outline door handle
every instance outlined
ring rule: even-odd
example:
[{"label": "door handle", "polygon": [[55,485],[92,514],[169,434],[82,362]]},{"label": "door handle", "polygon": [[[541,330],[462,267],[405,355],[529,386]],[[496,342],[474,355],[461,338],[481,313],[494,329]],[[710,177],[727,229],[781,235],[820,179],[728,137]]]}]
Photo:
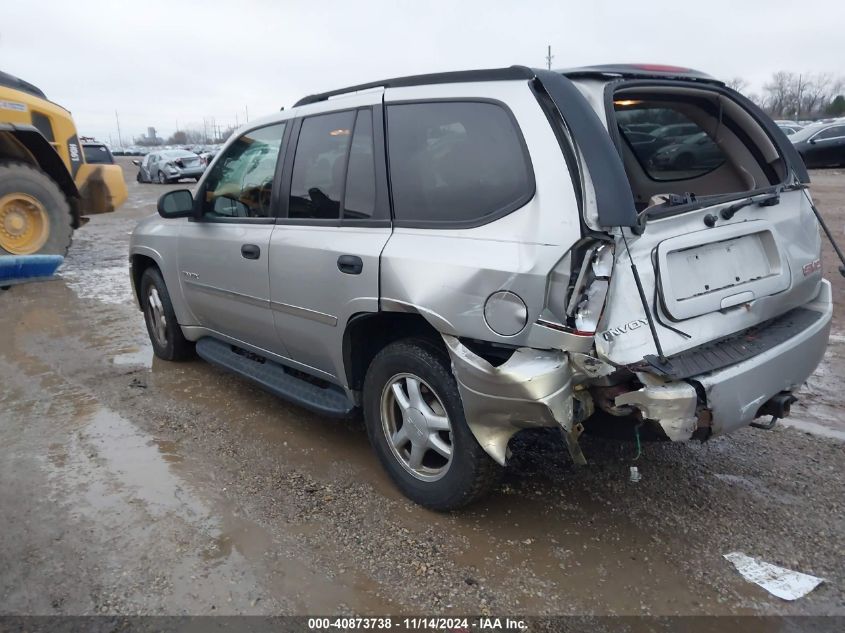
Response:
[{"label": "door handle", "polygon": [[241,253],[244,258],[249,259],[259,259],[260,255],[260,247],[256,245],[252,244],[244,244],[241,248]]},{"label": "door handle", "polygon": [[363,262],[360,257],[352,255],[342,255],[338,258],[337,263],[338,269],[345,274],[354,274],[356,275],[361,273],[363,268]]}]

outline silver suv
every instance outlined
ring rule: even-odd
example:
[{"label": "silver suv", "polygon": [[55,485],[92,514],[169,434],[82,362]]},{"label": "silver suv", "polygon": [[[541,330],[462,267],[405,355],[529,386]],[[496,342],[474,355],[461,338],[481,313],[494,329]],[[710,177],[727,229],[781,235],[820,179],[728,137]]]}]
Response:
[{"label": "silver suv", "polygon": [[488,491],[509,459],[508,441],[522,428],[557,427],[573,460],[584,463],[578,435],[620,421],[633,439],[637,433],[674,441],[701,440],[739,428],[764,415],[774,420],[787,415],[796,390],[818,365],[827,344],[832,311],[830,285],[821,275],[820,234],[807,191],[808,174],[790,142],[771,120],[743,96],[701,72],[665,66],[600,66],[557,72],[516,67],[389,79],[307,97],[289,109],[245,126],[229,140],[195,189],[166,192],[159,201],[159,215],[143,220],[131,235],[131,276],[156,355],[170,361],[195,353],[321,415],[343,415],[361,409],[374,451],[399,488],[414,501],[441,511],[462,506]]}]

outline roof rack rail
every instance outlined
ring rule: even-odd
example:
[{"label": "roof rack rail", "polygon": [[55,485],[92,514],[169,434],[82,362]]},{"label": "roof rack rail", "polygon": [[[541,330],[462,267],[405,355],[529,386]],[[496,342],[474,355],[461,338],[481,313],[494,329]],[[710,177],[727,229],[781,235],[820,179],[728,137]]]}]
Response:
[{"label": "roof rack rail", "polygon": [[316,103],[327,100],[331,97],[354,92],[381,87],[385,88],[440,84],[462,82],[471,82],[517,80],[522,79],[529,80],[535,77],[534,71],[527,67],[514,65],[506,68],[485,69],[436,73],[401,77],[372,82],[307,96],[296,102],[293,107]]}]

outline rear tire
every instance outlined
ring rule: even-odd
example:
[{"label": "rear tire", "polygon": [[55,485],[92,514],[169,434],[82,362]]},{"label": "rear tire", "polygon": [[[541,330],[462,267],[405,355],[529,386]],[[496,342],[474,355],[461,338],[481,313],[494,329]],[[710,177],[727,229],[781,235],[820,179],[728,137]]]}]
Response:
[{"label": "rear tire", "polygon": [[403,494],[420,505],[439,511],[455,510],[483,498],[497,483],[502,470],[481,448],[467,425],[457,385],[451,371],[448,357],[431,343],[417,339],[406,339],[389,344],[374,358],[367,371],[363,392],[364,417],[370,441],[381,463]]},{"label": "rear tire", "polygon": [[51,254],[66,255],[72,240],[74,218],[66,195],[52,178],[35,166],[16,161],[2,161],[0,165],[0,254]]},{"label": "rear tire", "polygon": [[177,321],[170,297],[163,279],[158,269],[151,266],[144,271],[141,277],[140,288],[140,301],[149,335],[155,355],[164,360],[173,361],[185,360],[193,356],[193,344],[185,338]]}]

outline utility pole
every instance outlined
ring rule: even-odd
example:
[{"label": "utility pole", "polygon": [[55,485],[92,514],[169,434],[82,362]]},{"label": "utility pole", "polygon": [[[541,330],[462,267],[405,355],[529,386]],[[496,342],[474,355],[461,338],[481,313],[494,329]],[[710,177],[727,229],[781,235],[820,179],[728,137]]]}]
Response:
[{"label": "utility pole", "polygon": [[119,116],[117,110],[115,110],[116,121],[117,125],[118,139],[120,147],[122,148],[123,146],[120,128],[119,120]]},{"label": "utility pole", "polygon": [[798,81],[797,95],[796,112],[795,116],[796,120],[800,119],[801,110],[802,92],[803,89],[802,84],[802,74],[799,72]]},{"label": "utility pole", "polygon": [[248,105],[246,105],[245,108],[246,117],[246,121],[247,123],[249,122]]},{"label": "utility pole", "polygon": [[547,54],[545,58],[547,63],[547,68],[551,71],[551,67],[552,61],[554,57],[551,53],[551,47],[552,46],[548,45],[547,50]]}]

